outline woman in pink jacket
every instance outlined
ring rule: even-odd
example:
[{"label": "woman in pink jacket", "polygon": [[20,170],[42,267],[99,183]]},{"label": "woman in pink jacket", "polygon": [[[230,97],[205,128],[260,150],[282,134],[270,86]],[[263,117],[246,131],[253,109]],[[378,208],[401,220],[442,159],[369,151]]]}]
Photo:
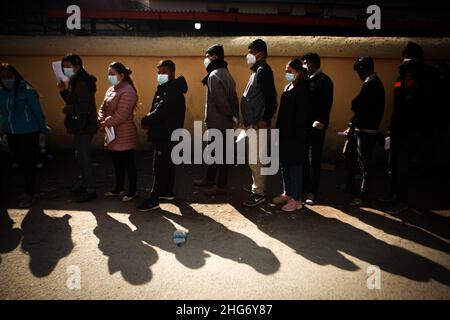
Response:
[{"label": "woman in pink jacket", "polygon": [[[137,128],[135,124],[134,117],[135,110],[138,102],[138,93],[131,76],[132,71],[121,63],[117,62],[113,62],[109,67],[109,80],[112,86],[107,91],[105,95],[104,101],[99,111],[98,119],[102,129],[105,130],[105,145],[110,151],[112,158],[115,171],[116,184],[113,190],[104,194],[106,197],[117,197],[121,196],[124,202],[131,201],[136,195],[137,175],[137,171],[135,163],[135,149],[137,145]],[[113,129],[115,137],[111,142],[107,139],[106,128]],[[128,192],[124,191],[125,177],[127,173],[129,185]]]}]

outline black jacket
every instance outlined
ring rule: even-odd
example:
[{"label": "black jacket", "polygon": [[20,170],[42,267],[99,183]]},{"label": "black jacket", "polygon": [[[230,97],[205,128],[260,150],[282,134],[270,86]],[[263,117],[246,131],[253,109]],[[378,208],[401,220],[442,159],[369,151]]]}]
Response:
[{"label": "black jacket", "polygon": [[172,132],[176,129],[183,128],[186,110],[184,93],[186,95],[188,88],[187,83],[184,77],[180,76],[178,79],[171,80],[164,84],[158,86],[152,104],[150,112],[141,120],[141,126],[148,129],[148,140],[154,143],[167,143],[171,141]]},{"label": "black jacket", "polygon": [[300,164],[304,162],[306,153],[306,145],[308,125],[308,114],[312,104],[310,98],[310,94],[306,82],[300,82],[294,89],[288,90],[290,84],[286,86],[281,97],[280,106],[277,118],[276,128],[279,129],[279,145],[280,163],[289,165]]},{"label": "black jacket", "polygon": [[246,91],[241,99],[241,109],[243,120],[245,126],[256,124],[261,121],[270,123],[273,117],[277,107],[277,98],[273,72],[271,68],[267,63],[266,60],[261,60],[253,65],[251,69],[253,73],[247,85]]},{"label": "black jacket", "polygon": [[353,100],[351,110],[355,113],[349,125],[351,127],[362,129],[374,130],[378,130],[383,117],[385,105],[385,93],[383,84],[377,75],[373,74],[369,79],[364,82],[360,92]]},{"label": "black jacket", "polygon": [[311,127],[314,122],[317,121],[323,124],[326,130],[329,125],[330,114],[333,102],[333,92],[334,86],[332,81],[324,72],[320,72],[316,74],[316,75],[309,79],[309,88],[311,96],[312,107],[310,111],[309,118],[309,126]]}]

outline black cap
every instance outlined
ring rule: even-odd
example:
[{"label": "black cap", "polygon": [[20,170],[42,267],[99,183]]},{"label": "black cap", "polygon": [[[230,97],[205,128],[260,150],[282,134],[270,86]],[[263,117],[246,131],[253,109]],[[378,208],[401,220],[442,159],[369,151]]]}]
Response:
[{"label": "black cap", "polygon": [[206,54],[208,54],[212,56],[216,55],[219,59],[224,59],[224,50],[223,46],[219,44],[216,44],[210,47],[206,50]]}]

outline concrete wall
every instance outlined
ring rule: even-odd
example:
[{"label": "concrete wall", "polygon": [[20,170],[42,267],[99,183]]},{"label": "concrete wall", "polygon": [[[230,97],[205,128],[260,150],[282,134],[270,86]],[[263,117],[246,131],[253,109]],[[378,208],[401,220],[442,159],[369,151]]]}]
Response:
[{"label": "concrete wall", "polygon": [[[186,76],[188,83],[186,127],[190,129],[194,120],[202,120],[204,112],[205,90],[200,81],[205,75],[203,64],[204,49],[215,42],[224,44],[230,71],[236,80],[238,96],[242,94],[250,74],[245,58],[248,43],[255,38],[245,37],[208,38],[157,38],[113,37],[6,37],[0,39],[0,62],[7,62],[16,66],[20,71],[35,87],[41,95],[41,100],[49,125],[53,129],[49,137],[49,142],[56,147],[71,146],[70,137],[65,134],[61,109],[63,102],[59,96],[51,66],[52,61],[60,60],[63,55],[68,52],[78,53],[82,56],[87,70],[98,78],[97,106],[102,103],[104,92],[108,89],[107,68],[112,61],[119,61],[130,67],[134,71],[133,76],[140,92],[140,104],[136,117],[136,123],[148,111],[156,86],[156,64],[163,58],[172,58],[177,66],[177,74]],[[385,86],[387,106],[383,122],[383,129],[387,125],[392,111],[393,91],[393,84],[396,79],[401,52],[408,40],[414,40],[424,47],[426,57],[432,61],[436,59],[450,60],[450,39],[362,38],[316,37],[263,37],[268,43],[270,57],[268,61],[274,70],[276,84],[279,96],[286,82],[284,78],[284,67],[291,57],[300,55],[308,51],[317,51],[322,57],[322,68],[333,79],[335,86],[334,104],[325,148],[328,156],[335,156],[342,146],[342,138],[337,137],[336,132],[344,129],[351,116],[350,103],[361,87],[361,82],[352,68],[355,58],[362,55],[372,55],[375,59],[376,69]],[[102,146],[102,136],[98,134],[95,141],[97,146]],[[145,142],[144,132],[140,130],[141,147]]]}]

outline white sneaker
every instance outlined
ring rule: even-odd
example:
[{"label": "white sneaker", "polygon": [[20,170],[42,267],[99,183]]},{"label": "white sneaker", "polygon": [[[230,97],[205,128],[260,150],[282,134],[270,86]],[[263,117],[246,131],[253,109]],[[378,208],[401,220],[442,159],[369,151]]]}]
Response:
[{"label": "white sneaker", "polygon": [[125,195],[122,199],[122,202],[128,202],[132,200],[136,197],[136,195],[130,196]]},{"label": "white sneaker", "polygon": [[307,197],[305,201],[306,204],[311,205],[315,205],[315,197],[313,193],[308,193]]}]

